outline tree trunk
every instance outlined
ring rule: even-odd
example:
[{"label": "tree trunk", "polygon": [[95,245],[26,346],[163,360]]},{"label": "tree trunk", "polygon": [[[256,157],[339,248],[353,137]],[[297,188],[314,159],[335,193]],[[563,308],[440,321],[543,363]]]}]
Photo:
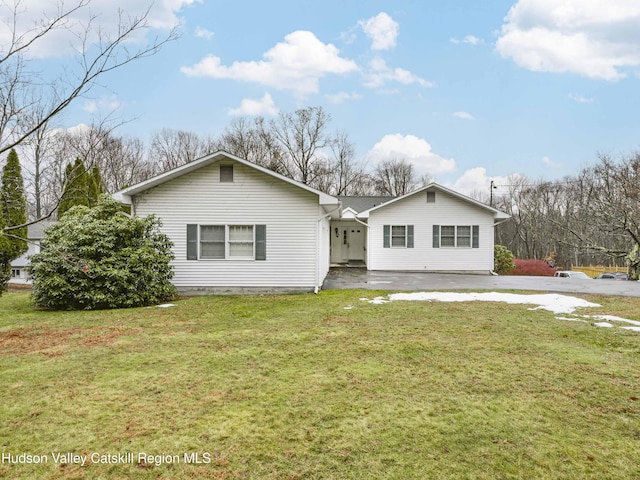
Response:
[{"label": "tree trunk", "polygon": [[631,251],[627,256],[628,274],[628,279],[636,281],[640,279],[640,246],[637,244],[635,244]]}]

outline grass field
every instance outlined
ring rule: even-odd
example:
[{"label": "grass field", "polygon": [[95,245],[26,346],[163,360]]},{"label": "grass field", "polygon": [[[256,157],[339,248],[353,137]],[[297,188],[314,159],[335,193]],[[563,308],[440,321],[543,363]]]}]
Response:
[{"label": "grass field", "polygon": [[[44,312],[33,309],[26,293],[4,293],[0,303],[0,478],[41,479],[179,479],[183,478],[248,479],[640,479],[640,333],[556,320],[551,312],[527,310],[527,306],[485,303],[394,302],[375,306],[359,299],[377,292],[329,291],[316,295],[217,297],[182,299],[173,307],[91,312]],[[584,297],[604,306],[590,311],[640,319],[640,298]]]}]

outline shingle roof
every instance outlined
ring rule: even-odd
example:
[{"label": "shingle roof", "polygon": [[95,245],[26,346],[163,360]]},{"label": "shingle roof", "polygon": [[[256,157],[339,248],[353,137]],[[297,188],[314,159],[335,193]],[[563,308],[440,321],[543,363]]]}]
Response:
[{"label": "shingle roof", "polygon": [[387,196],[340,196],[336,197],[342,202],[343,209],[347,208],[351,208],[357,213],[364,211],[392,200],[397,197]]}]

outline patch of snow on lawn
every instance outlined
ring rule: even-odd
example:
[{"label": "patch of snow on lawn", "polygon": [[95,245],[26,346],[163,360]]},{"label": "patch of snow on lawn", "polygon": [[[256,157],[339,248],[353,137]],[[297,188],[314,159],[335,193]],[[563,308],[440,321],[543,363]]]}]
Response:
[{"label": "patch of snow on lawn", "polygon": [[157,305],[156,307],[161,308],[167,308],[177,306],[174,304],[159,304],[161,305]]},{"label": "patch of snow on lawn", "polygon": [[555,318],[558,320],[566,321],[581,322],[586,323],[590,323],[585,320],[580,319],[576,318],[565,317],[561,316],[556,316]]},{"label": "patch of snow on lawn", "polygon": [[[579,298],[557,294],[533,294],[529,295],[523,294],[500,293],[496,292],[478,293],[432,292],[415,292],[413,293],[402,293],[390,294],[387,301],[426,301],[459,302],[479,301],[490,302],[502,302],[510,304],[516,304],[539,305],[530,310],[542,309],[558,314],[565,313],[569,314],[574,312],[577,308],[594,307],[602,306]],[[374,301],[385,297],[379,297],[368,302],[373,303],[387,303],[380,301]]]},{"label": "patch of snow on lawn", "polygon": [[594,318],[607,321],[620,322],[628,323],[636,326],[640,327],[640,321],[637,321],[611,315],[593,315],[591,316],[586,316],[584,317],[590,318]]},{"label": "patch of snow on lawn", "polygon": [[366,299],[369,303],[376,304],[380,304],[389,303],[391,300],[384,297],[377,297],[371,300],[367,299]]},{"label": "patch of snow on lawn", "polygon": [[631,320],[611,315],[577,315],[573,317],[560,316],[557,314],[566,314],[571,315],[577,308],[596,307],[601,307],[601,304],[594,303],[575,297],[557,294],[518,294],[491,292],[485,293],[431,292],[415,292],[411,293],[399,293],[391,294],[386,297],[377,297],[373,299],[360,298],[361,301],[366,301],[373,304],[382,304],[394,301],[416,301],[465,302],[475,301],[494,302],[501,302],[512,304],[538,305],[528,310],[546,310],[554,313],[557,320],[591,323],[581,318],[603,320],[592,324],[598,327],[611,328],[617,326],[610,322],[624,322],[634,326],[621,326],[622,329],[640,332],[640,321]]},{"label": "patch of snow on lawn", "polygon": [[608,322],[597,322],[593,324],[598,327],[610,328],[614,327],[614,325]]}]

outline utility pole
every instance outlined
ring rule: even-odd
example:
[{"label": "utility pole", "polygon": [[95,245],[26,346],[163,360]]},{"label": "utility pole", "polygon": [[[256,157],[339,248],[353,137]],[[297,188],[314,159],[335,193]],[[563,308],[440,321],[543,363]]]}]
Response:
[{"label": "utility pole", "polygon": [[493,189],[497,189],[498,187],[495,185],[493,180],[491,180],[490,185],[490,206],[493,207]]}]

